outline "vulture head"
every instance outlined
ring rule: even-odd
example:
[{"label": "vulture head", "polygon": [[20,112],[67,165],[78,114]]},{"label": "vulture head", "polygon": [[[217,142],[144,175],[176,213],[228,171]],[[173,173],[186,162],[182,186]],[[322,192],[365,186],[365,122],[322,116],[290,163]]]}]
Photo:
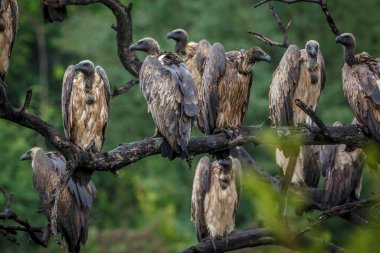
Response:
[{"label": "vulture head", "polygon": [[336,43],[340,43],[341,44],[345,47],[346,47],[350,48],[355,47],[356,43],[355,37],[350,33],[345,33],[336,37]]},{"label": "vulture head", "polygon": [[188,35],[186,31],[182,29],[175,29],[167,34],[167,38],[169,39],[173,39],[176,41],[175,50],[177,54],[184,55],[186,54],[186,46],[188,42]]},{"label": "vulture head", "polygon": [[33,160],[37,151],[42,150],[42,149],[37,147],[33,147],[24,154],[22,155],[20,159],[21,161],[26,160]]},{"label": "vulture head", "polygon": [[129,51],[141,51],[145,52],[149,55],[159,55],[160,51],[160,48],[158,43],[153,38],[149,37],[145,38],[144,38],[135,43],[130,45],[129,47]]},{"label": "vulture head", "polygon": [[94,63],[92,61],[88,60],[84,60],[75,65],[75,70],[82,72],[83,74],[87,76],[88,75],[92,75],[94,73],[95,67]]},{"label": "vulture head", "polygon": [[254,46],[246,50],[244,59],[239,67],[239,72],[242,73],[246,73],[246,74],[251,72],[256,61],[264,61],[269,62],[271,61],[271,57],[263,50],[260,47]]},{"label": "vulture head", "polygon": [[218,161],[218,162],[220,166],[219,181],[221,185],[222,189],[226,189],[229,185],[230,182],[232,178],[232,168],[233,164],[232,157],[228,157],[228,158],[221,160]]},{"label": "vulture head", "polygon": [[315,68],[317,64],[317,60],[319,52],[319,44],[317,41],[313,40],[308,40],[305,46],[305,50],[307,54],[307,63],[308,69],[313,69]]}]

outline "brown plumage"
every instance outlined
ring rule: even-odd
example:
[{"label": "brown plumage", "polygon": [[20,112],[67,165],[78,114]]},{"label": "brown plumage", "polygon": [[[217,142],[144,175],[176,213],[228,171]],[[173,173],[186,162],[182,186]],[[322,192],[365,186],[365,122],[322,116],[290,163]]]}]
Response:
[{"label": "brown plumage", "polygon": [[8,68],[11,54],[18,27],[18,15],[19,17],[17,1],[15,0],[2,0],[0,3],[0,77],[3,81]]},{"label": "brown plumage", "polygon": [[215,43],[210,50],[208,58],[205,63],[204,71],[201,82],[200,105],[201,109],[200,114],[202,124],[199,128],[207,134],[212,134],[215,129],[221,129],[227,126],[234,127],[239,127],[242,123],[247,111],[252,81],[252,70],[256,61],[266,61],[270,62],[271,58],[259,47],[252,47],[246,51],[236,51],[225,54],[223,46],[219,43]]},{"label": "brown plumage", "polygon": [[[358,148],[353,151],[346,151],[346,145],[341,144],[339,145],[325,145],[321,147],[320,165],[325,178],[324,183],[324,194],[322,199],[322,203],[326,208],[330,208],[339,205],[354,201],[359,199],[361,190],[361,178],[363,169],[365,165],[363,151]],[[333,126],[342,126],[341,122],[335,122]]]},{"label": "brown plumage", "polygon": [[[88,226],[89,212],[92,206],[93,196],[95,193],[95,187],[91,180],[83,181],[82,171],[76,170],[74,175],[70,180],[60,196],[58,204],[57,225],[58,230],[65,239],[69,252],[76,253],[80,251],[80,247],[86,243],[88,232]],[[45,153],[41,148],[35,147],[30,150],[21,157],[21,160],[32,160],[33,176],[33,184],[39,195],[42,208],[46,214],[50,223],[51,210],[48,208],[53,195],[54,191],[58,185],[61,177],[65,174],[66,168],[66,160],[59,152],[51,152]]]},{"label": "brown plumage", "polygon": [[61,3],[62,0],[59,1],[59,3],[49,3],[49,0],[40,0],[41,8],[43,15],[43,17],[45,22],[53,22],[58,21],[60,22],[67,18],[67,12],[66,7],[62,1]]},{"label": "brown plumage", "polygon": [[160,134],[164,137],[164,141],[161,150],[162,155],[171,159],[178,154],[186,158],[188,154],[187,145],[190,138],[192,125],[198,113],[198,103],[196,87],[189,71],[176,54],[168,53],[160,53],[160,48],[157,42],[151,38],[144,38],[129,47],[130,51],[136,50],[145,51],[148,55],[144,61],[139,74],[141,90],[148,104],[148,110],[151,114],[155,123],[157,129],[156,134]]},{"label": "brown plumage", "polygon": [[[296,45],[290,45],[287,49],[273,75],[269,93],[269,99],[270,117],[273,123],[277,126],[288,126],[308,123],[312,123],[310,119],[300,108],[295,105],[294,100],[299,99],[309,106],[315,111],[318,103],[321,91],[324,87],[325,80],[323,55],[320,50],[318,42],[311,40],[306,43],[305,49],[300,50]],[[305,180],[309,181],[309,178],[319,178],[319,172],[309,170],[306,175],[306,171],[302,171],[305,163],[309,163],[310,152],[313,153],[312,147],[302,147],[296,162],[295,172],[291,181],[298,184],[306,184]],[[284,154],[282,149],[276,148],[276,162],[285,172],[289,162],[288,154]],[[314,186],[315,180],[311,180]],[[293,159],[297,158],[292,154]],[[312,175],[308,173],[316,173]]]},{"label": "brown plumage", "polygon": [[201,80],[204,69],[204,64],[208,56],[211,46],[207,40],[201,40],[199,43],[195,42],[189,42],[188,35],[186,31],[182,29],[175,29],[167,34],[167,39],[173,39],[176,41],[175,48],[175,52],[179,55],[184,58],[184,62],[191,74],[195,83],[197,90],[198,94],[200,94],[200,88]]},{"label": "brown plumage", "polygon": [[355,37],[351,33],[346,33],[336,37],[336,42],[342,44],[344,48],[344,57],[345,63],[342,70],[343,90],[349,104],[355,116],[360,123],[368,128],[373,138],[380,142],[380,70],[380,66],[378,60],[365,52],[360,53],[355,55],[356,45]]},{"label": "brown plumage", "polygon": [[[83,149],[93,151],[100,151],[103,145],[105,138],[105,134],[107,126],[110,97],[110,88],[108,79],[106,74],[102,67],[96,66],[89,60],[85,60],[75,65],[70,65],[67,69],[63,78],[62,97],[62,112],[65,134],[68,139]],[[79,73],[75,74],[76,69]]]},{"label": "brown plumage", "polygon": [[240,189],[238,180],[241,172],[241,168],[239,160],[229,157],[223,160],[215,161],[210,164],[209,158],[205,156],[201,158],[197,166],[194,178],[192,194],[191,219],[195,224],[197,232],[197,239],[200,241],[207,237],[215,238],[221,236],[226,236],[235,230],[235,216],[239,200]]}]

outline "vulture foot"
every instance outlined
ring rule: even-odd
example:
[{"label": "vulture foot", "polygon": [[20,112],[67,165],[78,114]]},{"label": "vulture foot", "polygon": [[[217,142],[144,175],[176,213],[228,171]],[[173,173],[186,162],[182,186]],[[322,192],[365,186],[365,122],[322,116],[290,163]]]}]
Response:
[{"label": "vulture foot", "polygon": [[241,128],[240,127],[232,126],[224,126],[220,131],[226,134],[228,138],[232,140],[235,139],[239,136],[239,132]]},{"label": "vulture foot", "polygon": [[215,252],[217,252],[217,248],[216,246],[215,239],[213,237],[209,236],[204,238],[200,241],[203,242],[210,240],[212,244],[214,251]]}]

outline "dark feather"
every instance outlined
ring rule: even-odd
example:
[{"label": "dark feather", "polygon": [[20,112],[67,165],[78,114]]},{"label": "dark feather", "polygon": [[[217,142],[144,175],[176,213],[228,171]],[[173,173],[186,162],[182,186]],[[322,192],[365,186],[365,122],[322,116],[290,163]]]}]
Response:
[{"label": "dark feather", "polygon": [[66,70],[64,75],[62,87],[62,96],[61,103],[63,122],[64,129],[65,135],[68,139],[71,139],[71,134],[70,130],[71,128],[69,123],[69,119],[70,115],[69,114],[72,110],[70,102],[71,93],[72,89],[75,72],[75,68],[74,65],[70,65]]},{"label": "dark feather", "polygon": [[40,0],[41,4],[41,8],[43,13],[43,17],[45,22],[53,22],[58,21],[60,22],[66,19],[67,17],[67,11],[65,6],[53,6],[51,5],[49,6],[44,3],[45,0]]}]

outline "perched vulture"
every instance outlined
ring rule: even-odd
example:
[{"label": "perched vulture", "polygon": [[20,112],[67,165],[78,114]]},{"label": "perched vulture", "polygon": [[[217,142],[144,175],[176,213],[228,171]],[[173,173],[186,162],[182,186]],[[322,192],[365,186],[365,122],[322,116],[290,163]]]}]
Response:
[{"label": "perched vulture", "polygon": [[[65,134],[68,139],[83,149],[93,151],[100,151],[103,145],[105,138],[105,134],[107,126],[110,97],[110,85],[106,74],[103,68],[99,66],[95,67],[93,63],[87,59],[75,65],[70,65],[67,69],[63,78],[62,97],[62,112]],[[76,70],[80,72],[75,75]]]},{"label": "perched vulture", "polygon": [[184,57],[184,63],[188,68],[192,76],[196,86],[198,94],[200,94],[200,90],[201,80],[204,69],[204,64],[208,56],[211,46],[207,40],[202,40],[198,43],[194,42],[188,42],[188,35],[186,31],[182,29],[175,29],[167,34],[167,39],[173,39],[176,41],[175,48],[175,52],[182,57]]},{"label": "perched vulture", "polygon": [[61,0],[58,2],[60,3],[48,3],[51,1],[47,0],[40,0],[44,21],[52,23],[53,22],[58,21],[60,22],[67,18],[67,13],[66,8],[63,2],[65,1]]},{"label": "perched vulture", "polygon": [[3,81],[9,66],[10,57],[15,38],[17,32],[18,22],[18,15],[19,17],[17,1],[15,0],[2,0],[0,3],[0,77]]},{"label": "perched vulture", "polygon": [[210,163],[209,158],[205,156],[201,158],[197,166],[194,178],[192,194],[191,219],[195,224],[196,227],[198,242],[207,237],[213,238],[223,236],[228,236],[235,228],[235,216],[239,200],[239,180],[241,169],[239,160],[231,157]]},{"label": "perched vulture", "polygon": [[160,53],[160,48],[157,42],[153,39],[149,37],[140,40],[136,43],[129,46],[130,51],[137,50],[146,52],[148,54],[143,63],[139,75],[141,90],[148,104],[148,110],[152,116],[156,126],[156,136],[162,135],[164,139],[161,149],[162,156],[172,159],[178,154],[182,157],[188,157],[187,145],[191,134],[192,125],[198,113],[198,103],[196,87],[189,71],[185,65],[183,64],[178,56],[172,53]]},{"label": "perched vulture", "polygon": [[[290,126],[308,123],[312,123],[309,117],[299,108],[295,105],[294,100],[299,99],[310,107],[315,111],[318,103],[321,91],[324,87],[325,82],[324,65],[324,61],[317,41],[311,40],[306,43],[305,49],[300,50],[296,45],[290,45],[283,56],[277,68],[273,74],[272,82],[270,87],[269,96],[270,117],[273,123],[277,126]],[[319,177],[319,171],[301,172],[304,163],[309,163],[310,156],[309,152],[314,153],[313,147],[301,147],[297,160],[295,169],[296,173],[293,174],[292,182],[299,184],[306,184],[305,180],[310,180],[301,175],[314,178],[309,181],[315,183]],[[289,162],[289,154],[284,154],[282,148],[276,148],[276,162],[285,172]],[[293,153],[291,159],[296,159]],[[309,172],[314,174],[313,176],[304,174],[309,174]]]},{"label": "perched vulture", "polygon": [[[342,144],[338,145],[325,145],[321,147],[320,165],[325,178],[324,185],[324,193],[322,203],[328,208],[344,204],[359,199],[361,188],[361,177],[363,169],[365,165],[362,150],[358,148],[353,151],[346,151],[346,145]],[[341,122],[335,122],[333,126],[342,126]]]},{"label": "perched vulture", "polygon": [[344,59],[345,63],[342,70],[343,90],[354,115],[360,123],[368,128],[373,138],[380,142],[380,89],[379,85],[380,81],[380,66],[378,60],[365,52],[360,53],[355,55],[356,44],[355,37],[350,33],[345,33],[335,38],[336,42],[342,44],[344,48]]},{"label": "perched vulture", "polygon": [[206,135],[211,134],[217,129],[222,129],[226,127],[239,127],[242,123],[247,111],[252,81],[252,70],[256,61],[271,61],[271,57],[264,52],[261,48],[255,46],[245,51],[233,51],[226,54],[223,47],[220,43],[215,43],[211,48],[204,67],[204,71],[201,82],[200,105],[201,109],[200,114],[201,120],[197,123],[203,123],[199,127]]},{"label": "perched vulture", "polygon": [[[61,194],[58,204],[57,225],[58,230],[64,238],[67,244],[69,252],[76,253],[80,251],[80,247],[86,243],[88,232],[88,226],[89,212],[92,206],[93,196],[95,193],[95,187],[91,180],[82,176],[82,171],[77,170],[69,181],[68,184]],[[46,153],[40,148],[34,147],[22,156],[20,160],[32,160],[33,178],[33,184],[39,195],[42,208],[46,214],[50,223],[51,210],[48,208],[55,190],[59,183],[61,177],[65,174],[66,166],[66,160],[59,152],[50,152]]]}]

